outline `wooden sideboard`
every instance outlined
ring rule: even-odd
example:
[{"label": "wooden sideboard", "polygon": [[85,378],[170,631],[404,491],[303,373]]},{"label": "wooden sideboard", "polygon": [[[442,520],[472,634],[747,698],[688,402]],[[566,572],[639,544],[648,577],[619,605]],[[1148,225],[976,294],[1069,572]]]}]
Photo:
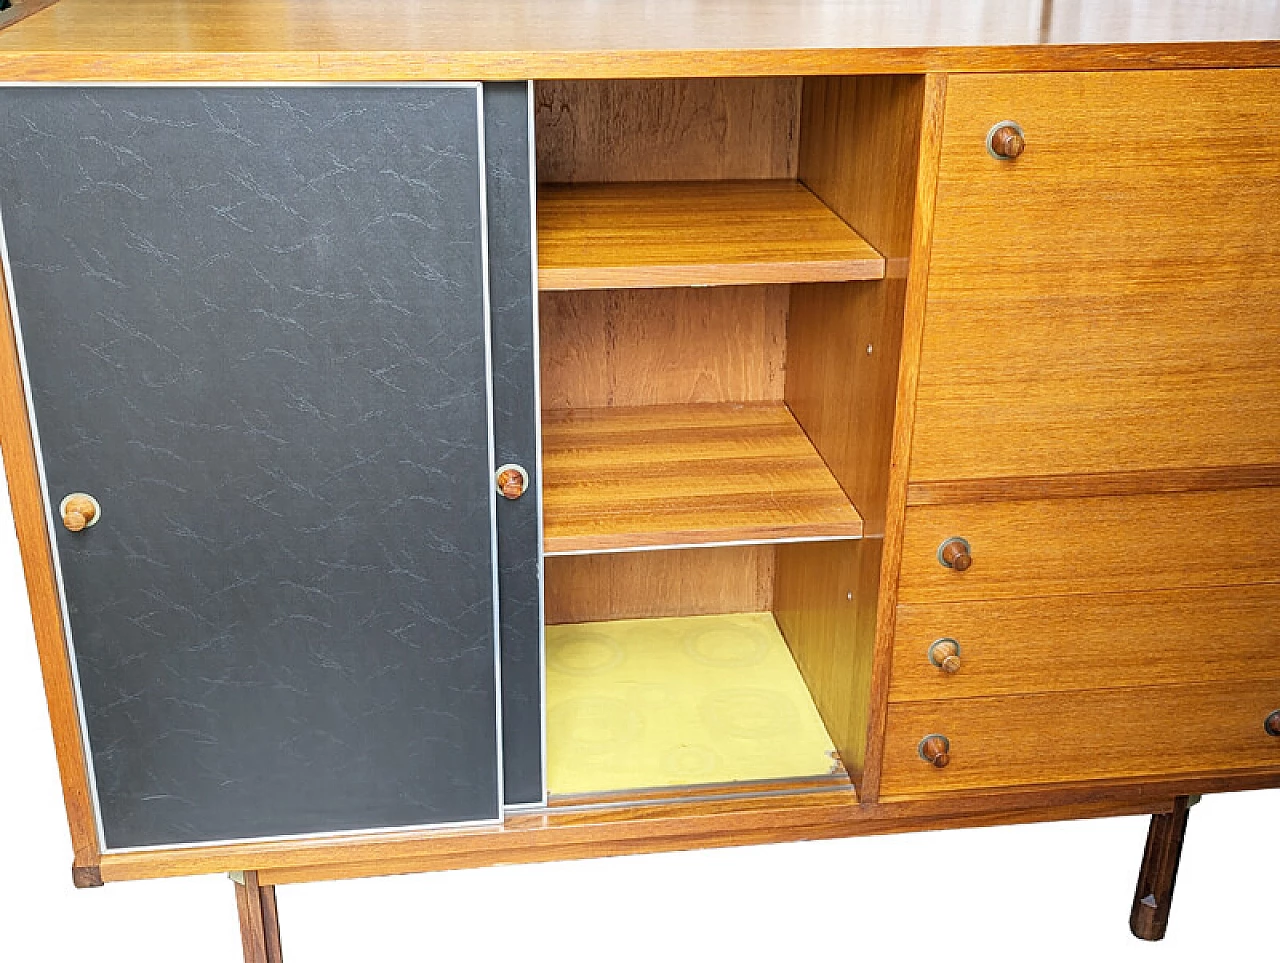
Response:
[{"label": "wooden sideboard", "polygon": [[248,961],[281,959],[273,887],[294,882],[692,848],[1128,814],[1154,817],[1130,925],[1144,940],[1163,937],[1189,807],[1201,793],[1280,787],[1280,565],[1272,548],[1280,501],[1280,22],[1186,1],[1157,19],[1125,4],[758,4],[639,4],[194,2],[59,0],[0,30],[0,188],[5,296],[0,314],[0,428],[71,831],[75,885],[216,872],[233,874]]}]

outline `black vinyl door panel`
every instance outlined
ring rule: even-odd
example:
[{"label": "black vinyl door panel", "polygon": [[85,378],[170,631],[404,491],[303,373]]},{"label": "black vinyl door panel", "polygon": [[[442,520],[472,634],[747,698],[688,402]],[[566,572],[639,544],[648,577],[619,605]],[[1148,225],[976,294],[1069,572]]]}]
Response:
[{"label": "black vinyl door panel", "polygon": [[539,459],[535,298],[532,215],[535,180],[532,162],[529,83],[485,83],[485,131],[493,344],[495,461],[499,464],[518,463],[529,475],[529,489],[517,500],[497,500],[500,603],[505,803],[513,805],[543,802],[542,595],[540,564]]},{"label": "black vinyl door panel", "polygon": [[0,96],[0,208],[50,504],[81,490],[100,500],[102,518],[79,534],[54,525],[105,843],[118,848],[483,820],[501,816],[495,569],[479,87],[472,85],[396,87],[220,88],[19,88]]}]

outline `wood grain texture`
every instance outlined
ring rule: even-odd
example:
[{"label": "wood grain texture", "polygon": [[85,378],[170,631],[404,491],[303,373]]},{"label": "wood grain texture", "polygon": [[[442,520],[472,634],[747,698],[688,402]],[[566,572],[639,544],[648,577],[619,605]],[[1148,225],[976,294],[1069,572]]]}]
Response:
[{"label": "wood grain texture", "polygon": [[882,539],[866,539],[855,541],[778,545],[773,608],[775,619],[791,650],[819,713],[851,779],[860,787],[864,772],[875,628],[875,617]]},{"label": "wood grain texture", "polygon": [[11,4],[8,8],[0,12],[0,31],[12,26],[18,22],[58,2],[58,0],[11,0]]},{"label": "wood grain texture", "polygon": [[779,796],[617,805],[585,810],[554,810],[509,816],[503,828],[403,832],[353,837],[279,841],[105,855],[103,875],[108,881],[224,872],[238,865],[257,865],[262,885],[481,866],[822,838],[1135,813],[1169,812],[1177,795],[1280,787],[1280,773],[1256,772],[1145,778],[1140,782],[1116,780],[1022,790],[977,790],[963,794],[929,794],[877,804],[860,804],[851,789]]},{"label": "wood grain texture", "polygon": [[100,851],[68,642],[63,624],[61,602],[54,572],[54,558],[14,331],[6,280],[0,270],[0,443],[26,582],[30,608],[76,867],[92,869],[98,864]]},{"label": "wood grain texture", "polygon": [[[894,702],[965,698],[992,695],[1206,682],[1227,682],[1280,677],[1280,584],[1224,588],[1184,589],[1156,592],[899,606],[890,700]],[[961,647],[962,667],[955,675],[946,673],[928,661],[929,644],[942,637],[954,638]]]},{"label": "wood grain texture", "polygon": [[884,259],[804,186],[790,180],[694,182],[637,182],[621,184],[543,184],[538,189],[538,282],[540,290],[560,290],[860,280],[884,277]]},{"label": "wood grain texture", "polygon": [[[903,602],[936,602],[1206,587],[1280,581],[1280,558],[1274,551],[1274,533],[1280,529],[1280,487],[1234,491],[917,507],[907,510],[900,589]],[[963,574],[940,566],[935,553],[948,536],[962,535],[972,546],[973,566]]]},{"label": "wood grain texture", "polygon": [[[888,817],[867,815],[842,825],[818,819],[797,828],[792,813],[780,812],[781,826],[765,826],[758,819],[742,820],[744,827],[730,832],[728,819],[703,819],[700,825],[683,820],[681,825],[640,825],[649,835],[618,841],[609,832],[588,843],[570,842],[544,847],[523,838],[510,839],[509,858],[499,858],[499,864],[530,863],[624,855],[636,852],[654,853],[760,844],[799,839],[822,839],[881,835],[910,832],[1147,814],[1152,805],[1168,805],[1153,799],[1145,802],[1111,803],[1085,802],[1065,806],[1045,805],[1035,809],[994,812],[960,812],[920,817]],[[335,865],[289,867],[262,871],[263,878],[279,884],[445,870],[486,864],[470,854],[447,854],[343,863]],[[616,833],[624,827],[610,825],[608,829]],[[721,830],[712,833],[713,824]]]},{"label": "wood grain texture", "polygon": [[1162,16],[1138,0],[1090,0],[1080,17],[1040,27],[1041,0],[1006,3],[995,17],[984,6],[935,0],[922,9],[919,4],[888,5],[872,0],[757,0],[748,7],[726,0],[670,0],[655,17],[649,7],[626,0],[560,0],[552,4],[531,4],[524,0],[382,0],[375,4],[305,0],[130,0],[127,13],[100,0],[65,0],[0,35],[0,78],[36,80],[501,80],[556,78],[804,75],[949,71],[1067,70],[1270,65],[1280,63],[1280,28],[1274,11],[1246,12],[1207,0],[1183,3]]},{"label": "wood grain texture", "polygon": [[797,77],[769,78],[582,81],[541,81],[534,85],[538,180],[560,182],[673,181],[796,178],[800,85]]},{"label": "wood grain texture", "polygon": [[277,905],[274,886],[260,884],[259,875],[256,871],[245,871],[239,875],[243,882],[234,882],[244,959],[245,963],[282,963],[282,956]]},{"label": "wood grain texture", "polygon": [[883,533],[907,280],[906,267],[910,256],[925,81],[921,78],[820,78],[805,80],[799,176],[815,195],[894,263],[894,269],[882,284],[811,285],[794,287],[788,324],[787,403],[876,535]]},{"label": "wood grain texture", "polygon": [[[805,79],[799,174],[809,188],[888,257],[894,269],[882,282],[793,286],[787,330],[787,404],[875,536],[884,532],[889,468],[912,229],[925,85],[923,77]],[[855,783],[862,784],[869,721],[882,543],[879,539],[852,544],[779,546],[774,612],[830,733]]]},{"label": "wood grain texture", "polygon": [[[1280,741],[1264,732],[1263,719],[1280,704],[1280,679],[1242,682],[978,698],[951,701],[896,703],[889,708],[882,792],[886,797],[998,787],[1029,786],[1102,779],[1141,780],[1152,776],[1256,770],[1280,773]],[[935,732],[949,737],[952,761],[944,770],[923,763],[917,751],[921,738]]]},{"label": "wood grain texture", "polygon": [[911,483],[908,487],[908,505],[936,505],[976,502],[1167,493],[1238,489],[1280,485],[1280,464],[1269,464],[1152,471],[1125,471],[1072,475],[962,479]]},{"label": "wood grain texture", "polygon": [[878,801],[901,564],[908,477],[929,267],[931,256],[933,210],[947,85],[946,76],[926,76],[920,122],[920,136],[904,309],[884,520],[884,532],[876,609],[876,623],[864,769],[859,788],[862,799],[871,802]]},{"label": "wood grain texture", "polygon": [[763,403],[734,405],[672,405],[543,412],[544,543],[546,554],[796,538],[859,537],[863,522],[784,405]]},{"label": "wood grain texture", "polygon": [[556,624],[625,619],[724,614],[770,611],[773,600],[774,546],[762,545],[553,557],[545,559],[544,578],[546,624]]},{"label": "wood grain texture", "polygon": [[1165,936],[1190,810],[1194,800],[1190,797],[1179,797],[1172,812],[1152,816],[1131,912],[1130,931],[1141,940],[1160,941]]},{"label": "wood grain texture", "polygon": [[851,787],[847,775],[839,765],[839,760],[833,760],[833,771],[823,775],[788,778],[747,780],[707,784],[618,790],[577,794],[553,794],[548,797],[547,808],[561,811],[573,809],[584,811],[604,806],[619,805],[632,806],[649,803],[671,803],[732,798],[755,799],[767,796],[785,796],[814,791],[845,790]]},{"label": "wood grain texture", "polygon": [[72,880],[74,887],[78,889],[97,888],[104,885],[99,866],[95,864],[91,866],[84,866],[72,865]]},{"label": "wood grain texture", "polygon": [[[911,473],[913,481],[1280,464],[1280,315],[1272,308],[1280,294],[1280,152],[1258,148],[1280,137],[1280,72],[1262,71],[1182,72],[953,78],[949,87]],[[1016,119],[1027,131],[1027,151],[1012,162],[990,158],[983,141],[993,121]]]},{"label": "wood grain texture", "polygon": [[649,289],[544,293],[540,297],[541,395],[543,408],[577,408],[730,402],[782,401],[784,384],[788,290],[785,286],[755,285],[734,287]]}]

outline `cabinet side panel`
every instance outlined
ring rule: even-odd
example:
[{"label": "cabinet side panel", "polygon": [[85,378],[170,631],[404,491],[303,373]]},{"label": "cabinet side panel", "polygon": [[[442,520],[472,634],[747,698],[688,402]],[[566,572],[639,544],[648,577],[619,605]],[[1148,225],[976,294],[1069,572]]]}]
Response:
[{"label": "cabinet side panel", "polygon": [[540,572],[540,464],[538,430],[538,360],[533,257],[533,177],[530,135],[530,86],[526,83],[488,83],[484,89],[490,283],[492,324],[494,446],[496,464],[517,463],[529,473],[529,488],[520,499],[497,501],[503,729],[504,793],[507,805],[543,802],[542,591]]},{"label": "cabinet side panel", "polygon": [[12,326],[7,281],[0,268],[0,442],[28,592],[30,607],[76,865],[95,866],[99,857],[99,841],[72,666],[64,628],[35,447],[28,415],[19,356]]},{"label": "cabinet side panel", "polygon": [[54,532],[106,844],[111,849],[476,821],[499,815],[494,568],[478,87],[395,88],[29,88],[6,91],[0,105],[0,202],[50,504],[77,490],[96,495],[103,512],[91,529]]}]

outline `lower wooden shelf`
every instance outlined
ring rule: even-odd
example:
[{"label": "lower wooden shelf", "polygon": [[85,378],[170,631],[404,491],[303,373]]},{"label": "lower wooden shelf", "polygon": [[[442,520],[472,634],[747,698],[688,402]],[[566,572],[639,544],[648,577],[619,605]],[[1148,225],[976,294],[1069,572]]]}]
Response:
[{"label": "lower wooden shelf", "polygon": [[861,537],[863,521],[789,410],[781,402],[582,409],[543,412],[544,544],[548,555],[755,541]]},{"label": "lower wooden shelf", "polygon": [[848,783],[835,757],[835,749],[771,613],[613,621],[546,627],[548,788],[553,796],[703,785],[789,780],[831,776]]}]

